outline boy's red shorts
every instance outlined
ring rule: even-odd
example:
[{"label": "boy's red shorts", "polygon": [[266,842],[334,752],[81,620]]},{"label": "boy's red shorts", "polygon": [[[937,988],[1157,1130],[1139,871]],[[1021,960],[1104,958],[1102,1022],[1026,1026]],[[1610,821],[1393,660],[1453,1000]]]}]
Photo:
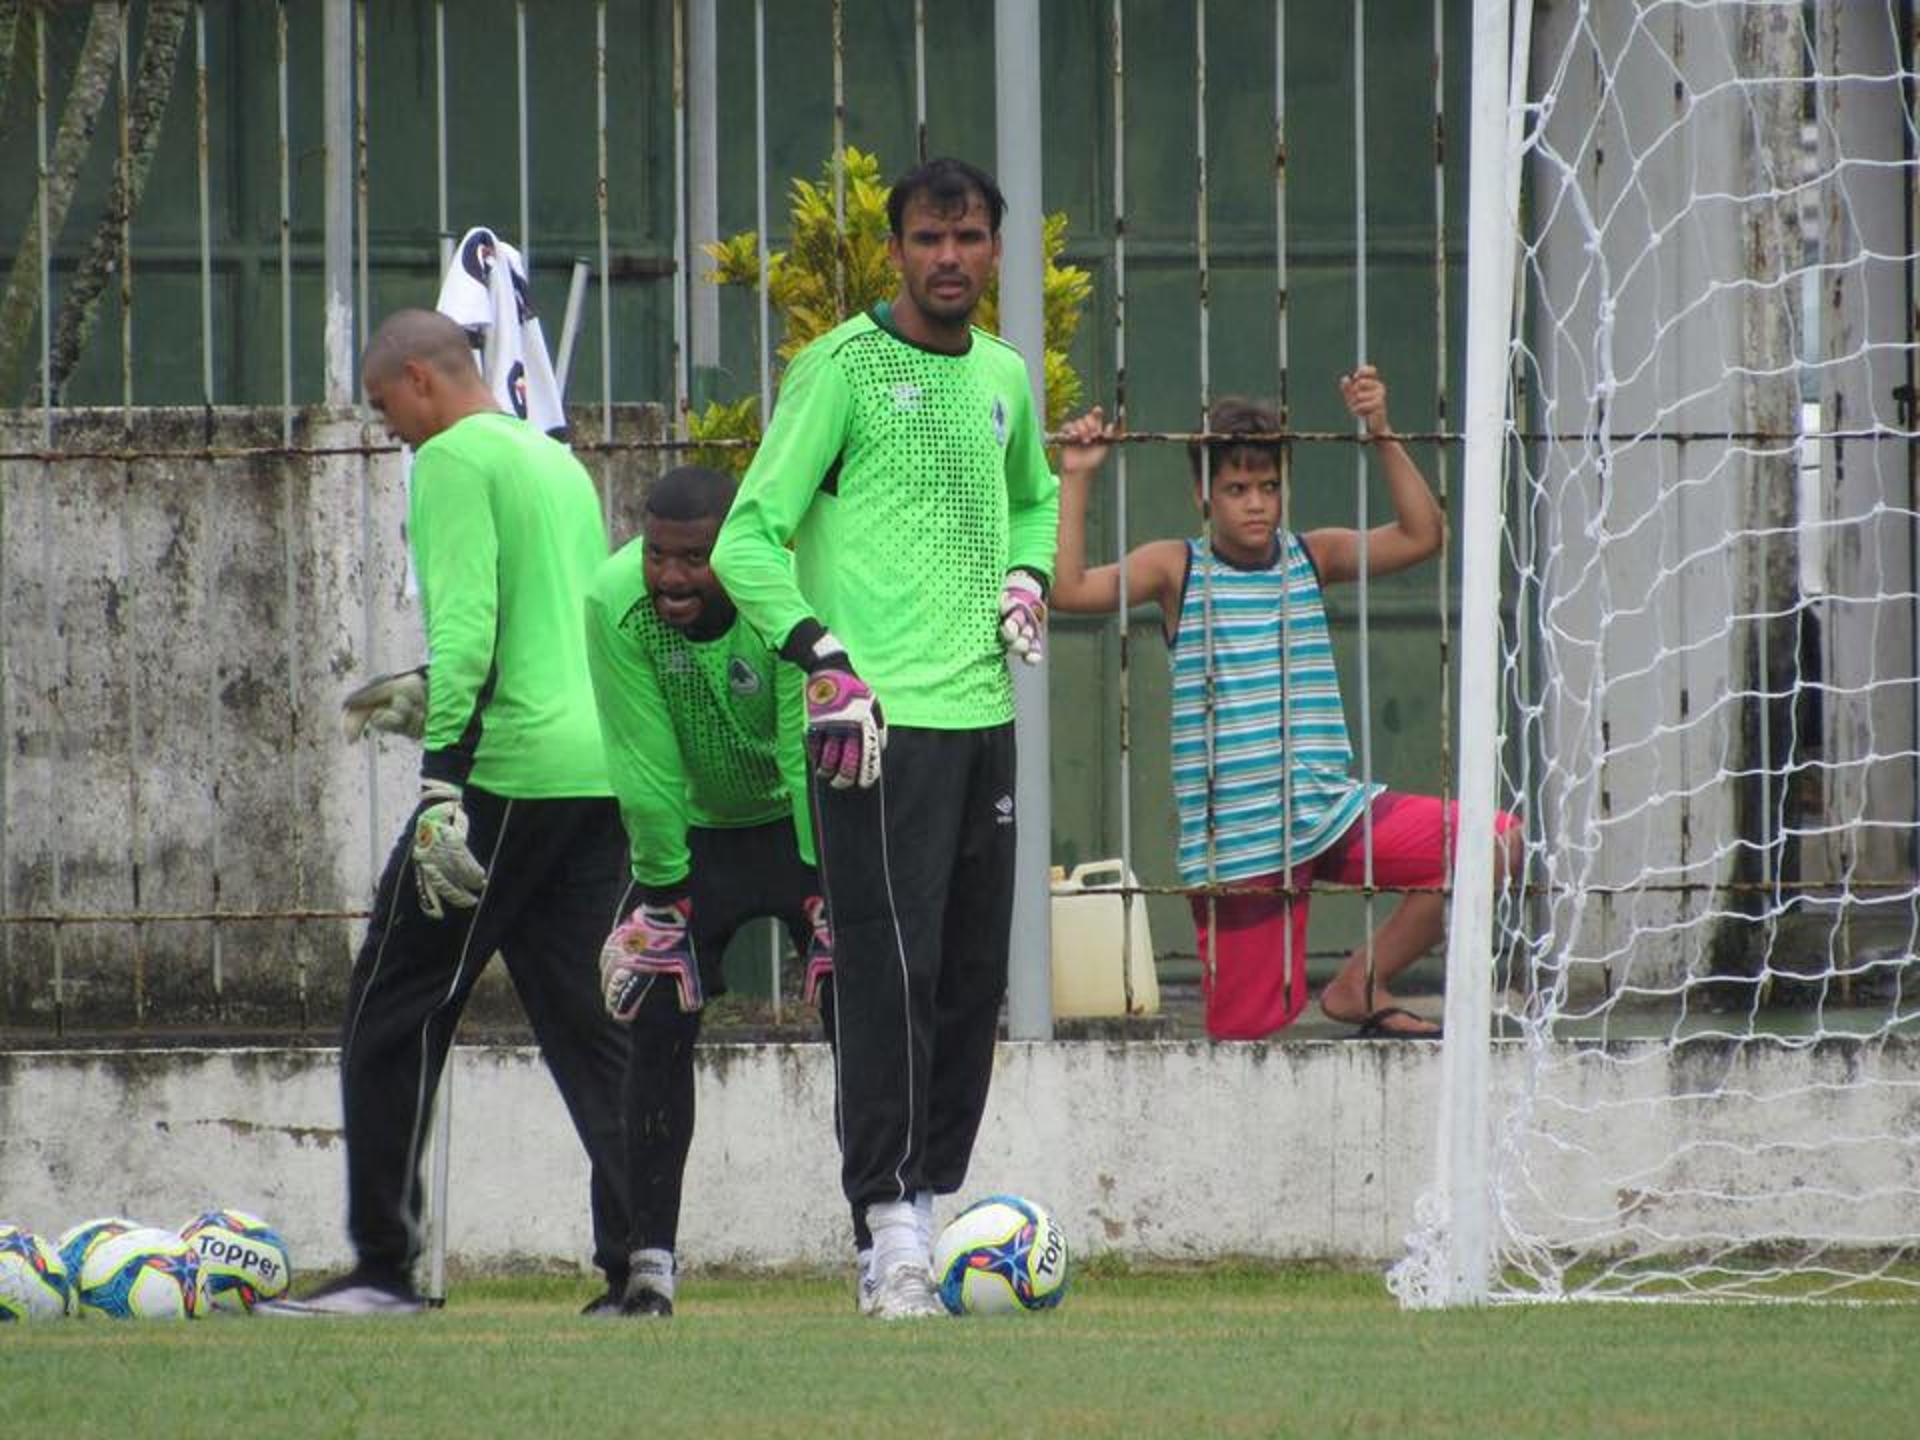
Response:
[{"label": "boy's red shorts", "polygon": [[[1206,897],[1190,897],[1200,954],[1206,1029],[1214,1039],[1259,1039],[1293,1022],[1307,1004],[1306,937],[1313,883],[1364,884],[1366,824],[1363,816],[1326,851],[1293,870],[1293,892],[1284,891],[1280,872],[1238,883],[1263,887],[1273,893],[1224,895],[1213,899],[1219,945],[1209,961],[1208,904]],[[1376,888],[1430,887],[1447,883],[1458,822],[1458,802],[1388,791],[1377,796],[1372,805],[1373,882]],[[1503,834],[1519,823],[1511,813],[1496,812],[1495,834]]]}]

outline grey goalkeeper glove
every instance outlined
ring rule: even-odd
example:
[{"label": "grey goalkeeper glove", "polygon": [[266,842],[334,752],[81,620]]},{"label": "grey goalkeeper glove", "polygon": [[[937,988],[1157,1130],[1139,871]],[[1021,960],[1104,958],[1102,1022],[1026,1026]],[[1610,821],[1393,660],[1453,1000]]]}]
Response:
[{"label": "grey goalkeeper glove", "polygon": [[413,863],[421,910],[432,919],[444,918],[443,904],[467,910],[475,906],[488,876],[467,844],[469,822],[462,803],[461,788],[440,780],[424,780],[414,821]]},{"label": "grey goalkeeper glove", "polygon": [[428,673],[425,666],[413,670],[380,676],[351,692],[342,703],[342,725],[347,742],[357,741],[369,729],[402,735],[417,740],[423,735],[428,703]]}]

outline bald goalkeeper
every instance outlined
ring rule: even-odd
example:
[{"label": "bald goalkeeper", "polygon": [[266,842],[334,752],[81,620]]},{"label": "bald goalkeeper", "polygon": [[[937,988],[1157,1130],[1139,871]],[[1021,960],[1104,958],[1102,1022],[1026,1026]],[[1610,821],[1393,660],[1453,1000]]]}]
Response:
[{"label": "bald goalkeeper", "polygon": [[[607,776],[585,647],[584,593],[609,550],[594,485],[569,450],[521,420],[498,411],[459,326],[436,312],[406,309],[388,318],[371,338],[362,364],[366,396],[394,436],[416,449],[407,526],[426,630],[430,679],[417,808],[379,880],[371,921],[351,977],[341,1057],[353,1271],[320,1291],[278,1308],[304,1314],[401,1315],[423,1307],[411,1275],[420,1247],[420,1162],[434,1094],[460,1014],[490,956],[500,952],[590,1161],[595,1260],[607,1274],[608,1292],[588,1308],[616,1314],[628,1271],[622,1097],[627,1035],[603,1009],[596,958],[627,885],[627,846]],[[494,1163],[512,1165],[510,1134]]]}]

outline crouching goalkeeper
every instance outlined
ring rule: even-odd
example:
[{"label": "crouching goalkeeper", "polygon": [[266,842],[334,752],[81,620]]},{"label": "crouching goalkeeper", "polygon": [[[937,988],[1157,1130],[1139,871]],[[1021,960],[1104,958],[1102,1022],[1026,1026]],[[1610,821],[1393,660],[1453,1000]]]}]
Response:
[{"label": "crouching goalkeeper", "polygon": [[647,496],[641,536],[613,555],[597,573],[587,599],[588,655],[610,773],[630,842],[633,884],[600,961],[608,1013],[632,1027],[625,1105],[632,1218],[631,1271],[621,1309],[627,1315],[671,1315],[675,1291],[675,1247],[684,1173],[694,1125],[694,1048],[705,1003],[724,991],[721,963],[727,944],[745,920],[767,916],[783,922],[805,962],[804,996],[819,1005],[828,1041],[833,1033],[832,941],[822,886],[816,876],[803,777],[802,672],[779,658],[737,614],[707,562],[735,490],[732,479],[712,470],[686,466],[660,477]]}]

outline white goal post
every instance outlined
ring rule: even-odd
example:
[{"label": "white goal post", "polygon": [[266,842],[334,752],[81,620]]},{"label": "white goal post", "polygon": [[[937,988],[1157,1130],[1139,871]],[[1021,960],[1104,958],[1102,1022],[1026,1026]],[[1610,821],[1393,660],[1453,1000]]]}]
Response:
[{"label": "white goal post", "polygon": [[[1564,1298],[1920,1298],[1920,444],[1915,431],[1917,132],[1913,0],[1475,0],[1471,124],[1459,853],[1451,917],[1439,1171],[1392,1285],[1408,1305]],[[1496,894],[1488,864],[1496,806],[1524,819],[1526,872]]]}]

